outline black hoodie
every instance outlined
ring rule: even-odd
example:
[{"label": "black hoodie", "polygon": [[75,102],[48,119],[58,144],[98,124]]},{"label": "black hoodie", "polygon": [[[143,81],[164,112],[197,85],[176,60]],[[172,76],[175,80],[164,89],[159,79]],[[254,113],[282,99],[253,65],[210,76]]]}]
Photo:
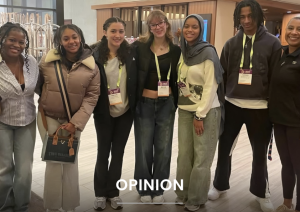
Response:
[{"label": "black hoodie", "polygon": [[[268,100],[268,95],[269,85],[272,73],[275,68],[277,63],[280,59],[281,51],[281,45],[279,39],[267,32],[267,29],[262,25],[258,27],[253,45],[253,55],[252,62],[253,66],[252,71],[252,81],[251,85],[242,85],[238,84],[238,81],[240,65],[243,49],[243,36],[244,32],[242,28],[240,30],[237,35],[228,40],[223,48],[220,61],[224,71],[224,75],[223,75],[225,87],[225,95],[230,98],[253,100]],[[244,69],[249,69],[250,63],[250,52],[252,44],[250,40],[245,49]],[[251,39],[247,38],[246,42]]]}]

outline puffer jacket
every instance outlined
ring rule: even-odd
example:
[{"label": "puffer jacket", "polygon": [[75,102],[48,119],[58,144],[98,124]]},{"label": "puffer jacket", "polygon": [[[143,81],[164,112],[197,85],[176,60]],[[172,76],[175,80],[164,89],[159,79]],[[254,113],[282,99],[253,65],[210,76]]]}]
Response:
[{"label": "puffer jacket", "polygon": [[[92,51],[87,45],[79,61],[75,62],[69,72],[63,64],[61,66],[69,98],[72,115],[70,122],[73,123],[78,130],[82,131],[90,117],[97,103],[100,93],[100,77],[99,70],[92,55]],[[66,119],[67,115],[64,108],[56,75],[54,65],[54,61],[58,61],[62,58],[57,54],[55,49],[51,49],[41,60],[39,66],[40,74],[35,92],[41,96],[39,102],[44,110],[46,116],[57,119]]]}]

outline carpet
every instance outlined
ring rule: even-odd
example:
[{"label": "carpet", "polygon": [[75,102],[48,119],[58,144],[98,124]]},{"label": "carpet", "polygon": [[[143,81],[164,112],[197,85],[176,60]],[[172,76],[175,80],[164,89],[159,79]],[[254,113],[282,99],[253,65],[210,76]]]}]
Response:
[{"label": "carpet", "polygon": [[29,212],[45,212],[46,210],[44,208],[43,203],[43,199],[33,192],[31,192],[31,200],[29,206]]}]

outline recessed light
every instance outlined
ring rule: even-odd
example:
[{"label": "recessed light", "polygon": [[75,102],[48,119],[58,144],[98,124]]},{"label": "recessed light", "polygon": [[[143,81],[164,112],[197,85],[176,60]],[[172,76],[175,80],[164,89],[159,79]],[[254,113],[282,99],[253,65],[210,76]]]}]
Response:
[{"label": "recessed light", "polygon": [[291,11],[287,11],[287,13],[291,13]]},{"label": "recessed light", "polygon": [[261,9],[265,12],[269,10],[267,9]]}]

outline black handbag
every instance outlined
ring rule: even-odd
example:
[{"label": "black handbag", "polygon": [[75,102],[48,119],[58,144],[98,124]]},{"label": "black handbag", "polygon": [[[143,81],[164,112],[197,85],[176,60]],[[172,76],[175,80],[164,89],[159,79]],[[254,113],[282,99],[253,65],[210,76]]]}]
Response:
[{"label": "black handbag", "polygon": [[[47,132],[43,142],[42,160],[44,161],[58,163],[75,163],[77,157],[79,145],[79,139],[73,134],[66,136],[59,135],[59,131],[63,130],[61,125],[53,134],[48,135],[48,127],[45,115],[43,110],[41,106],[39,106],[39,110],[42,118],[43,124]],[[69,122],[71,118],[71,111],[67,92],[66,87],[61,69],[60,62],[55,61],[54,64],[55,70],[62,99],[68,118]]]}]

